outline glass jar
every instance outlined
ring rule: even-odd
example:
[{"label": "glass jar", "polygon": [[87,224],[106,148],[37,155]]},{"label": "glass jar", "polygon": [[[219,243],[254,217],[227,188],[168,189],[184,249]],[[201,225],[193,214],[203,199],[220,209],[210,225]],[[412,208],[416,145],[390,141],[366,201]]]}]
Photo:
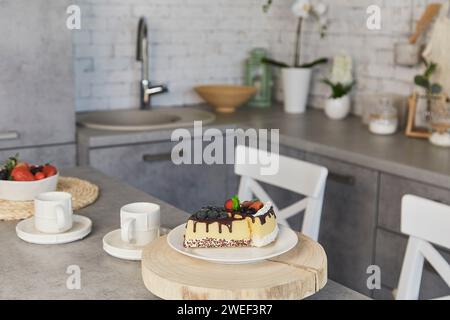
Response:
[{"label": "glass jar", "polygon": [[450,107],[448,99],[445,95],[435,95],[429,98],[430,104],[430,125],[432,134],[429,139],[430,142],[435,145],[445,147],[450,147]]},{"label": "glass jar", "polygon": [[268,52],[264,49],[258,48],[252,50],[250,54],[250,58],[246,61],[246,67],[245,84],[251,86],[257,87],[257,92],[248,103],[249,106],[254,107],[266,108],[272,106],[272,75],[270,65],[263,63],[263,59],[268,57]]},{"label": "glass jar", "polygon": [[394,134],[397,130],[399,121],[398,120],[398,114],[397,109],[393,107],[391,99],[387,98],[381,98],[378,105],[371,111],[369,123],[369,128],[370,132],[380,135],[389,135]]}]

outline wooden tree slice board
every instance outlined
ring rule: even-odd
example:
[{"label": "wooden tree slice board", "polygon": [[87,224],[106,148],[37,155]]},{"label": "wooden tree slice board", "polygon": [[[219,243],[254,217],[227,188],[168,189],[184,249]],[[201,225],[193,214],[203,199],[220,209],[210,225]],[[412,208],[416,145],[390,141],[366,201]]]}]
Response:
[{"label": "wooden tree slice board", "polygon": [[169,247],[165,236],[154,241],[144,249],[142,257],[142,274],[144,283],[148,290],[157,296],[164,299],[213,300],[227,300],[242,299],[259,300],[282,299],[302,299],[314,294],[324,287],[327,281],[327,258],[324,250],[321,245],[306,236],[299,234],[299,242],[292,250],[278,257],[256,263],[235,265],[217,264],[189,257],[179,253]]}]

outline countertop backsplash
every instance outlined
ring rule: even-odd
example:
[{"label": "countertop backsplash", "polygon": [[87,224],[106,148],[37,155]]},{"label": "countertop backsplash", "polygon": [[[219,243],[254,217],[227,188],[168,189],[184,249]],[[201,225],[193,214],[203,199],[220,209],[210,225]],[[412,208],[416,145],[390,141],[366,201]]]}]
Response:
[{"label": "countertop backsplash", "polygon": [[171,106],[199,103],[200,99],[192,90],[193,85],[208,83],[241,83],[244,75],[243,63],[253,47],[265,47],[278,57],[286,60],[293,54],[284,48],[291,48],[295,29],[295,20],[290,10],[290,1],[277,1],[267,14],[261,9],[265,1],[257,0],[236,1],[232,0],[138,0],[128,1],[106,0],[76,0],[81,9],[81,30],[74,31],[74,45],[76,84],[76,111],[127,108],[136,108],[139,104],[139,95],[140,63],[135,61],[138,17],[143,16],[148,18],[150,49],[150,80],[155,83],[164,83],[168,85],[170,92],[153,98],[152,105]]},{"label": "countertop backsplash", "polygon": [[[293,59],[292,49],[295,36],[296,21],[290,10],[291,0],[274,1],[268,14],[262,11],[263,0],[150,0],[119,1],[115,0],[76,0],[82,11],[82,29],[73,33],[76,81],[76,111],[127,108],[138,107],[140,66],[135,60],[137,20],[141,16],[146,16],[149,24],[150,40],[150,80],[155,83],[167,83],[171,93],[154,97],[153,104],[160,106],[186,105],[201,102],[191,87],[201,83],[241,83],[243,75],[243,63],[253,47],[266,47],[276,59],[289,62]],[[418,68],[395,66],[394,44],[398,42],[406,42],[425,7],[431,0],[362,1],[338,0],[322,0],[328,7],[328,29],[326,37],[321,39],[316,25],[309,19],[303,31],[302,61],[312,60],[321,56],[331,57],[338,53],[347,52],[354,58],[357,85],[354,91],[354,113],[362,115],[362,106],[373,100],[373,95],[381,93],[394,93],[407,96],[413,88],[412,81]],[[323,101],[329,93],[328,88],[319,81],[329,72],[329,66],[319,66],[314,73],[310,104],[322,109]],[[378,5],[381,10],[381,30],[369,30],[366,26],[368,15],[366,11],[369,5]],[[281,98],[281,86],[277,85],[277,97]]]},{"label": "countertop backsplash", "polygon": [[[353,91],[353,112],[359,115],[363,114],[363,106],[372,103],[374,96],[383,93],[397,94],[405,97],[411,94],[414,87],[413,82],[414,77],[422,67],[419,65],[415,67],[406,67],[395,64],[395,43],[407,43],[409,38],[415,29],[416,23],[424,11],[427,4],[443,2],[445,0],[397,0],[393,1],[371,0],[320,0],[328,5],[328,25],[327,36],[321,39],[317,31],[317,26],[311,23],[307,24],[303,34],[302,53],[303,60],[312,60],[317,57],[324,56],[332,57],[337,54],[345,52],[351,55],[354,62],[356,86]],[[329,93],[329,88],[320,81],[324,76],[323,69],[314,73],[310,104],[321,109],[325,99]],[[373,4],[380,8],[381,30],[368,30],[367,23],[369,16],[366,9]],[[419,40],[417,44],[423,44],[430,32],[428,31],[426,35]]]}]

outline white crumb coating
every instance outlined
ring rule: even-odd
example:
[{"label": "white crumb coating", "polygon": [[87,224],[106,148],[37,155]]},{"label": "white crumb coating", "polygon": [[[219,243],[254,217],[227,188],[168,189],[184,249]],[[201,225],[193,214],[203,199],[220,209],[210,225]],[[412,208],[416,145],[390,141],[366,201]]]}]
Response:
[{"label": "white crumb coating", "polygon": [[251,245],[255,247],[263,247],[274,241],[275,241],[279,231],[278,225],[276,225],[275,229],[269,234],[264,237],[260,238],[258,238],[252,237],[252,240]]}]

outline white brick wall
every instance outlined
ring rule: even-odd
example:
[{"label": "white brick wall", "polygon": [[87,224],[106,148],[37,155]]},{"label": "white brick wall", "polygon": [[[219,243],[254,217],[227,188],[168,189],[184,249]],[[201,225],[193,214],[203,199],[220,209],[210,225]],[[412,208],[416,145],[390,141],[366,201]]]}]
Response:
[{"label": "white brick wall", "polygon": [[150,38],[150,80],[155,83],[167,83],[171,93],[153,97],[152,104],[162,106],[192,104],[201,101],[192,89],[196,84],[211,83],[241,83],[243,78],[243,62],[252,48],[260,46],[269,49],[281,58],[285,58],[285,35],[289,32],[289,40],[296,23],[289,10],[290,1],[281,0],[276,3],[269,14],[262,13],[263,0],[76,0],[82,11],[82,29],[74,32],[74,43],[76,86],[76,106],[78,111],[88,110],[137,107],[139,102],[140,63],[135,61],[137,24],[139,16],[146,16],[149,24]]},{"label": "white brick wall", "polygon": [[[312,23],[309,21],[305,31],[303,46],[303,58],[309,60],[319,56],[326,56],[331,57],[335,54],[342,52],[348,52],[354,59],[357,84],[353,93],[355,102],[354,107],[355,113],[360,114],[367,97],[369,100],[373,94],[393,93],[408,96],[413,89],[413,78],[420,71],[420,67],[411,68],[394,65],[394,45],[398,42],[406,42],[415,28],[416,23],[428,3],[437,2],[444,2],[437,0],[321,0],[329,5],[328,15],[330,20],[328,34],[324,39],[319,39]],[[329,88],[318,81],[328,75],[330,66],[317,69],[315,74],[311,100],[314,106],[321,108],[324,100],[329,93]],[[382,29],[378,31],[371,31],[366,28],[366,7],[371,4],[378,4],[382,10]]]},{"label": "white brick wall", "polygon": [[[263,13],[261,7],[266,0],[76,0],[82,11],[82,29],[73,33],[77,95],[76,104],[77,110],[86,110],[120,108],[134,108],[138,106],[138,83],[140,75],[140,64],[135,61],[135,48],[137,21],[140,16],[147,16],[150,32],[150,80],[156,83],[167,83],[171,93],[153,97],[153,104],[163,106],[191,104],[201,101],[191,88],[197,84],[208,83],[242,83],[243,63],[250,50],[255,47],[267,47],[274,58],[288,62],[292,61],[294,36],[296,22],[290,11],[291,0],[276,0],[268,15]],[[377,93],[395,93],[407,95],[412,88],[412,78],[418,70],[394,65],[394,44],[407,39],[426,4],[437,0],[321,0],[329,5],[329,30],[325,39],[320,39],[315,25],[310,22],[304,28],[302,56],[304,61],[324,56],[329,57],[345,51],[354,56],[357,87],[355,91],[356,113],[360,112],[360,103],[366,95]],[[319,82],[329,71],[330,66],[320,66],[315,71],[311,103],[320,108],[328,93],[328,88]],[[371,4],[378,4],[382,9],[382,31],[371,31],[366,28],[366,7]],[[278,96],[281,90],[279,85]]]}]

